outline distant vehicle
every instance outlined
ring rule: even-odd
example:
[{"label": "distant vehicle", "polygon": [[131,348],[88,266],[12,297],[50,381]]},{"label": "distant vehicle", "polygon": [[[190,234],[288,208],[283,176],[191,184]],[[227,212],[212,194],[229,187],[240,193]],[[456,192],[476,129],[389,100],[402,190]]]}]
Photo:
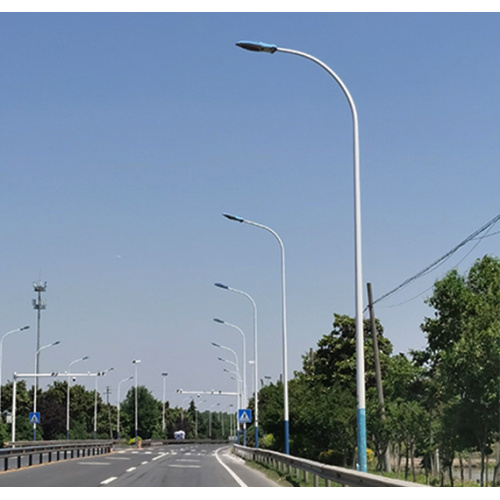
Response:
[{"label": "distant vehicle", "polygon": [[181,440],[185,439],[185,431],[181,430],[174,432],[174,439],[177,440]]}]

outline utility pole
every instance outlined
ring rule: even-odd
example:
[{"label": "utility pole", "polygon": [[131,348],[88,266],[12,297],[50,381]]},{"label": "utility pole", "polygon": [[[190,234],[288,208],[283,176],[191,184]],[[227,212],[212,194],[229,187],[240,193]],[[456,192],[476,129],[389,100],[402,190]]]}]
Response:
[{"label": "utility pole", "polygon": [[[47,282],[37,282],[39,283],[33,282],[34,291],[37,293],[37,299],[33,299],[32,301],[34,309],[37,311],[37,328],[36,363],[37,367],[36,372],[38,372],[40,368],[39,364],[40,348],[41,347],[40,340],[40,331],[41,311],[46,309],[46,302],[42,301],[41,294],[46,291]],[[35,387],[37,387],[38,377],[36,377],[35,383]]]},{"label": "utility pole", "polygon": [[106,403],[108,408],[109,428],[110,434],[110,438],[113,439],[113,434],[111,418],[111,411],[109,401],[109,397],[111,393],[111,390],[110,386],[106,386],[106,393],[105,391],[106,397]]},{"label": "utility pole", "polygon": [[[382,382],[378,341],[378,334],[376,326],[375,316],[373,306],[372,292],[371,283],[367,283],[368,303],[370,317],[371,329],[373,344],[375,366],[376,382],[379,406],[380,416],[381,420],[385,423],[386,420],[384,396]],[[386,448],[384,456],[385,466],[385,472],[391,472],[391,460],[390,456],[389,443],[386,443]]]}]

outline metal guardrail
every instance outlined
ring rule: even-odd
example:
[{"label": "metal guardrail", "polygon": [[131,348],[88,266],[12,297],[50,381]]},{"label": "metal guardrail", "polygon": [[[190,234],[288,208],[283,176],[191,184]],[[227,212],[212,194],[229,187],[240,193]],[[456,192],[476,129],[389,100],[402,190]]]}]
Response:
[{"label": "metal guardrail", "polygon": [[353,470],[324,464],[268,450],[244,447],[236,444],[232,446],[235,454],[246,460],[250,460],[259,463],[263,463],[281,471],[285,470],[290,473],[294,472],[298,476],[300,471],[304,473],[304,478],[307,482],[309,473],[313,476],[313,480],[314,486],[318,486],[319,478],[323,478],[328,486],[330,481],[344,485],[342,486],[361,487],[426,487],[425,485],[394,479],[387,478],[373,474]]},{"label": "metal guardrail", "polygon": [[3,459],[3,472],[13,468],[18,468],[67,459],[110,453],[113,447],[113,441],[104,441],[90,440],[88,441],[69,441],[65,442],[59,441],[33,442],[17,442],[9,447],[4,448],[0,448],[0,464]]}]

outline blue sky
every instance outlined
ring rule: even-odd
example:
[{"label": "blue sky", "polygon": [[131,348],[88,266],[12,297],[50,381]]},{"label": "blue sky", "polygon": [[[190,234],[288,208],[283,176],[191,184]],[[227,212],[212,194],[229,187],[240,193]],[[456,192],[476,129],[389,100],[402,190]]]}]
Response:
[{"label": "blue sky", "polygon": [[[301,366],[301,357],[331,330],[334,313],[354,315],[354,260],[351,117],[346,99],[332,78],[313,62],[287,54],[255,54],[235,47],[238,40],[259,40],[310,53],[331,67],[346,84],[356,104],[360,121],[363,282],[371,282],[376,299],[442,256],[499,213],[500,40],[497,13],[188,13],[48,13],[0,14],[0,151],[0,231],[0,295],[2,332],[28,324],[31,329],[5,339],[2,380],[12,380],[12,373],[33,373],[36,338],[33,281],[47,281],[41,331],[41,345],[60,339],[61,345],[43,351],[40,371],[64,371],[72,360],[87,355],[91,358],[73,369],[95,371],[114,367],[98,387],[109,386],[114,404],[119,381],[133,374],[132,359],[141,359],[138,381],[162,398],[162,372],[167,372],[167,398],[175,405],[188,403],[176,390],[235,390],[213,341],[234,349],[242,360],[241,335],[212,321],[217,317],[240,327],[246,334],[248,360],[253,358],[252,309],[245,297],[213,287],[218,281],[252,295],[258,307],[259,378],[277,379],[282,370],[280,257],[278,243],[264,230],[226,220],[221,213],[229,212],[273,228],[284,242],[286,257],[289,376]],[[497,225],[483,240],[470,242],[436,270],[376,305],[376,313],[397,353],[425,347],[421,321],[433,312],[424,304],[434,281],[455,265],[463,273],[483,254],[498,255]],[[203,410],[219,402],[224,410],[234,399],[208,397]]]}]

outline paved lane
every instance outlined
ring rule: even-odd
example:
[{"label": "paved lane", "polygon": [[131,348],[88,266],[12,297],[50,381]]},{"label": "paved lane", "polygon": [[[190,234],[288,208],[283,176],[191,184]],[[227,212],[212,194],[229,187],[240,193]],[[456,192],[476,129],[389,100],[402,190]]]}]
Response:
[{"label": "paved lane", "polygon": [[226,446],[205,444],[191,445],[160,446],[141,450],[130,449],[118,450],[111,454],[69,460],[0,473],[0,487],[94,487],[98,486],[105,487],[240,487],[277,486],[260,473],[245,466],[243,461],[229,453],[230,447]]}]

